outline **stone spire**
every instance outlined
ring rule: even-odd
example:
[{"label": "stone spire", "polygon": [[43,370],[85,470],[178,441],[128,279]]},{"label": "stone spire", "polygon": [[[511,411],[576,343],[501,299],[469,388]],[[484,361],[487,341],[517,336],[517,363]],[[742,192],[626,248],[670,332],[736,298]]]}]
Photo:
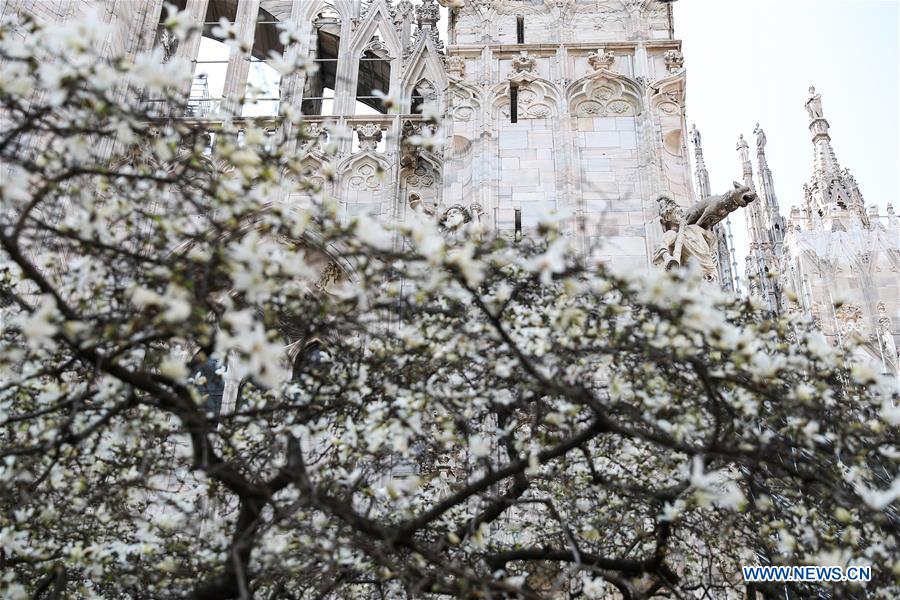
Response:
[{"label": "stone spire", "polygon": [[694,123],[689,134],[689,138],[694,149],[696,172],[695,174],[696,178],[698,196],[702,199],[711,195],[711,189],[708,171],[705,164],[701,140],[701,134]]},{"label": "stone spire", "polygon": [[439,50],[443,50],[443,44],[440,39],[437,24],[440,18],[440,9],[434,0],[423,0],[422,4],[415,8],[415,13],[417,25],[417,39],[426,36],[430,36]]},{"label": "stone spire", "polygon": [[[728,237],[730,230],[730,217],[718,224],[712,229],[717,241],[717,264],[719,281],[723,289],[731,291],[738,291],[737,284],[735,280],[736,270],[733,261],[734,249]],[[696,186],[699,199],[703,200],[711,195],[711,189],[708,171],[705,163],[700,132],[694,124],[688,136],[694,150]]]},{"label": "stone spire", "polygon": [[762,213],[762,222],[768,243],[772,245],[773,249],[777,246],[776,254],[780,253],[780,246],[783,241],[785,226],[784,220],[781,214],[775,191],[773,176],[767,162],[766,152],[767,136],[758,122],[753,130],[756,136],[758,176],[760,185],[760,190],[763,202],[759,206]]},{"label": "stone spire", "polygon": [[829,123],[824,117],[821,94],[817,94],[814,86],[809,87],[809,97],[805,105],[810,117],[809,129],[812,135],[812,140],[814,147],[814,170],[829,173],[840,173],[840,167],[831,144],[831,139],[829,133]]},{"label": "stone spire", "polygon": [[[764,226],[761,214],[760,206],[761,202],[755,202],[748,206],[745,212],[747,222],[749,243],[751,252],[755,247],[763,238],[763,232]],[[756,187],[753,176],[753,168],[750,156],[749,145],[742,134],[740,134],[736,147],[741,164],[742,172],[742,180],[745,185],[756,191]]]},{"label": "stone spire", "polygon": [[[767,304],[768,308],[774,312],[780,312],[781,305],[779,288],[775,276],[778,272],[778,259],[771,231],[773,223],[769,216],[769,201],[766,197],[748,206],[745,212],[747,224],[749,245],[745,268],[745,275],[751,296],[760,296]],[[736,147],[741,163],[744,184],[756,191],[757,187],[754,183],[753,170],[748,143],[741,133]],[[766,141],[764,134],[758,135],[757,142],[757,157],[762,152],[763,165],[768,169],[765,160],[764,149]],[[774,189],[771,189],[769,197],[775,202]],[[779,225],[779,229],[783,232],[783,225]],[[775,215],[778,215],[776,202]],[[761,132],[757,124],[757,132]]]},{"label": "stone spire", "polygon": [[847,169],[842,169],[836,157],[829,132],[830,124],[824,117],[821,96],[812,85],[809,89],[809,96],[805,104],[810,119],[809,128],[814,149],[813,164],[813,174],[808,184],[804,186],[806,209],[812,220],[813,227],[831,230],[847,230],[868,227],[868,220],[862,195],[859,190],[857,182]]},{"label": "stone spire", "polygon": [[392,13],[394,20],[394,24],[398,31],[400,36],[404,56],[408,53],[410,45],[412,32],[412,25],[414,17],[414,8],[410,0],[401,0],[396,6],[391,8]]}]

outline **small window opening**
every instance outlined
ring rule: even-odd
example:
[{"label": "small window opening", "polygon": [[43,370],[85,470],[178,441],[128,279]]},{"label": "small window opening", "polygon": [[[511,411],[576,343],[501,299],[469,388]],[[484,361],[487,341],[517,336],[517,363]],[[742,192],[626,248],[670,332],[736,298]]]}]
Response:
[{"label": "small window opening", "polygon": [[524,44],[524,16],[517,16],[517,26],[516,30],[517,34],[517,44]]},{"label": "small window opening", "polygon": [[518,209],[514,209],[514,240],[517,242],[522,239],[522,213],[521,209],[517,208]]},{"label": "small window opening", "polygon": [[510,90],[510,123],[517,123],[518,93],[518,86],[515,85],[511,85]]}]

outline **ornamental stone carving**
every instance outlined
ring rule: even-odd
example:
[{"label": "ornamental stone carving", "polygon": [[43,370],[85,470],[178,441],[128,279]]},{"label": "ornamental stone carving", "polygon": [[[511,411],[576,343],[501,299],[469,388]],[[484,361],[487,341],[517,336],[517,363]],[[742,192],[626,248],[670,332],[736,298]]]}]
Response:
[{"label": "ornamental stone carving", "polygon": [[162,62],[166,63],[174,56],[177,51],[179,43],[179,39],[167,28],[163,28],[159,34],[159,44],[163,51],[163,58]]},{"label": "ornamental stone carving", "polygon": [[835,314],[839,332],[843,335],[851,335],[859,332],[860,328],[860,322],[863,316],[862,308],[858,305],[854,304],[845,304],[836,309]]},{"label": "ornamental stone carving", "polygon": [[671,73],[674,73],[682,69],[684,64],[684,55],[678,50],[669,50],[664,53],[664,59],[667,70]]},{"label": "ornamental stone carving", "polygon": [[595,70],[605,69],[609,70],[615,61],[615,54],[611,51],[606,51],[602,48],[591,52],[587,55],[588,64]]},{"label": "ornamental stone carving", "polygon": [[365,163],[358,167],[348,181],[351,190],[380,190],[382,186],[378,170],[373,164]]},{"label": "ornamental stone carving", "polygon": [[431,170],[422,165],[418,165],[414,170],[412,174],[407,177],[407,184],[409,187],[422,188],[429,188],[433,186],[435,182],[434,177]]},{"label": "ornamental stone carving", "polygon": [[341,279],[343,274],[341,269],[336,262],[332,260],[325,267],[321,273],[317,281],[314,285],[315,289],[322,292],[327,292],[327,288]]},{"label": "ornamental stone carving", "polygon": [[[518,93],[517,111],[518,119],[526,119],[530,118],[537,119],[547,118],[553,115],[553,100],[546,97],[540,90],[529,85],[528,87],[520,86]],[[505,118],[509,118],[510,112],[509,97],[507,93],[506,97],[507,103],[499,109],[500,114]]]},{"label": "ornamental stone carving", "polygon": [[373,35],[371,40],[363,49],[363,54],[370,52],[377,56],[386,57],[390,57],[389,51],[387,45],[380,39],[378,35]]},{"label": "ornamental stone carving", "polygon": [[617,78],[602,77],[587,78],[570,93],[570,112],[579,117],[635,116],[641,113],[641,98],[634,86],[627,86]]},{"label": "ornamental stone carving", "polygon": [[701,270],[705,279],[712,281],[716,280],[718,263],[717,239],[712,229],[732,212],[756,200],[756,194],[748,187],[735,182],[734,188],[725,194],[710,197],[697,203],[685,210],[681,209],[674,200],[666,196],[660,196],[657,201],[659,205],[659,218],[663,231],[663,238],[653,254],[653,264],[669,270],[689,264],[696,264]]},{"label": "ornamental stone carving", "polygon": [[527,50],[522,50],[519,55],[513,58],[511,62],[514,73],[533,73],[536,66],[536,62],[534,58],[528,55]]},{"label": "ornamental stone carving", "polygon": [[558,88],[553,84],[536,76],[530,72],[519,72],[508,75],[510,83],[495,87],[492,103],[492,110],[494,114],[506,119],[510,117],[511,97],[511,88],[515,85],[517,92],[517,111],[518,119],[537,119],[548,118],[556,114],[558,103]]},{"label": "ornamental stone carving", "polygon": [[301,149],[310,152],[320,150],[323,145],[328,139],[328,132],[324,128],[321,123],[315,122],[304,123],[301,129]]},{"label": "ornamental stone carving", "polygon": [[877,304],[877,306],[879,329],[883,332],[890,334],[892,325],[891,318],[887,315],[887,311],[886,304],[882,301]]},{"label": "ornamental stone carving", "polygon": [[452,56],[447,59],[446,67],[447,73],[459,78],[464,78],[465,74],[465,61],[462,57],[456,56]]},{"label": "ornamental stone carving", "polygon": [[440,7],[432,0],[423,0],[422,4],[415,9],[418,26],[421,28],[433,28],[440,18]]},{"label": "ornamental stone carving", "polygon": [[438,208],[436,202],[429,202],[423,201],[421,194],[415,192],[409,193],[408,204],[414,211],[422,213],[429,216],[433,216],[436,212]]},{"label": "ornamental stone carving", "polygon": [[379,125],[374,123],[366,123],[355,128],[359,142],[360,150],[364,152],[373,152],[377,150],[377,147],[383,136],[382,131]]}]

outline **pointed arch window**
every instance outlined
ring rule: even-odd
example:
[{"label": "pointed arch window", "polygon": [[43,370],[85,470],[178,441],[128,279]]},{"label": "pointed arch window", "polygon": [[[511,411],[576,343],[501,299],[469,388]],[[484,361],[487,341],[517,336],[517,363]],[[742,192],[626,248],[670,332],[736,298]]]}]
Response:
[{"label": "pointed arch window", "polygon": [[391,58],[385,45],[378,35],[376,34],[365,48],[359,61],[356,96],[356,114],[387,114],[387,107],[381,94],[389,93],[391,78]]},{"label": "pointed arch window", "polygon": [[209,0],[203,21],[202,32],[194,64],[193,74],[187,106],[186,115],[194,117],[201,117],[220,112],[222,105],[231,55],[231,50],[225,43],[221,33],[222,18],[230,25],[236,23],[238,0]]},{"label": "pointed arch window", "polygon": [[308,75],[306,79],[301,107],[301,113],[308,115],[335,115],[335,95],[341,40],[341,19],[339,13],[332,7],[326,5],[316,16],[313,22],[313,39],[311,43],[312,58],[316,66],[315,72]]},{"label": "pointed arch window", "polygon": [[273,59],[283,57],[286,49],[280,38],[279,24],[281,20],[275,11],[279,6],[280,0],[261,0],[256,21],[253,42],[249,58],[249,66],[244,95],[247,100],[242,107],[241,116],[277,116],[280,107],[282,78],[281,73],[270,64]]}]

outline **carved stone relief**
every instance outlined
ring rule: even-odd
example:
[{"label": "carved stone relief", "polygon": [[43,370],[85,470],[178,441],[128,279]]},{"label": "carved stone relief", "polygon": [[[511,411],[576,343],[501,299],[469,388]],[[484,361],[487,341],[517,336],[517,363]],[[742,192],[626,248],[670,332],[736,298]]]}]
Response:
[{"label": "carved stone relief", "polygon": [[609,70],[612,66],[615,60],[615,54],[611,51],[606,51],[602,48],[591,52],[587,55],[587,59],[590,66],[595,70],[605,69]]},{"label": "carved stone relief", "polygon": [[571,114],[580,117],[634,116],[640,114],[640,99],[634,91],[626,89],[622,82],[615,79],[603,77],[586,80],[575,93],[571,94],[570,107]]},{"label": "carved stone relief", "polygon": [[350,190],[378,190],[382,189],[382,179],[375,165],[368,163],[363,163],[354,170],[352,175],[348,179]]},{"label": "carved stone relief", "polygon": [[366,123],[355,128],[359,142],[360,150],[364,152],[373,152],[377,151],[377,147],[383,136],[380,125],[373,123]]}]

